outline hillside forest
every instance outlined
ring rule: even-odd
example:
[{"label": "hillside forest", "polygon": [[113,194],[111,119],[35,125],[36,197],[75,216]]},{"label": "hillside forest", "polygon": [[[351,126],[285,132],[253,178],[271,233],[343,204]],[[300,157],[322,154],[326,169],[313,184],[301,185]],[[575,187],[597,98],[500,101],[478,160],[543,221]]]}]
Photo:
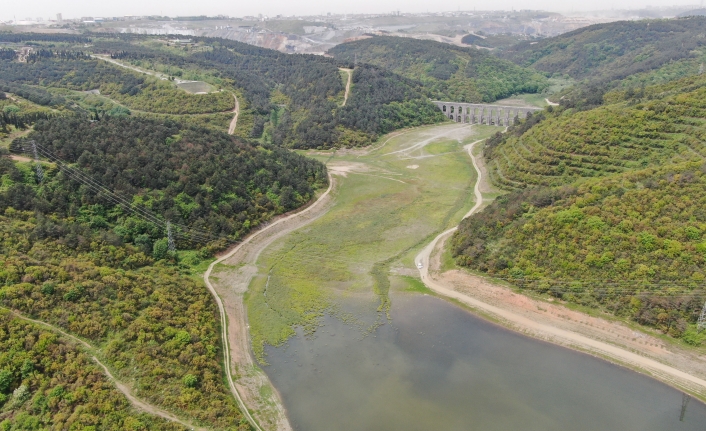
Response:
[{"label": "hillside forest", "polygon": [[[238,98],[240,111],[235,135],[287,148],[323,148],[366,145],[375,141],[379,135],[401,128],[444,121],[445,117],[430,103],[428,91],[422,83],[370,65],[362,65],[353,72],[353,87],[348,102],[343,106],[345,84],[339,69],[348,63],[314,55],[290,55],[233,41],[199,37],[192,47],[179,48],[154,37],[131,35],[96,35],[89,44],[73,44],[58,36],[52,44],[50,36],[36,37],[36,49],[22,62],[5,50],[6,55],[0,55],[0,88],[9,93],[49,92],[49,97],[34,96],[34,103],[83,111],[93,119],[108,115],[137,115],[150,118],[171,119],[220,130],[228,129],[227,113],[234,108],[234,96]],[[217,90],[206,94],[190,94],[171,81],[175,77],[190,77],[202,79]],[[127,65],[170,75],[169,81],[127,69],[97,58],[97,53]],[[14,36],[0,34],[0,40],[20,44]],[[22,42],[32,39],[28,34]]]},{"label": "hillside forest", "polygon": [[458,47],[448,44],[432,41],[398,37],[376,36],[335,46],[329,52],[335,59],[352,63],[369,63],[422,83],[433,100],[447,100],[456,102],[487,103],[522,93],[537,93],[547,88],[549,83],[545,76],[534,70],[516,65],[509,61],[501,59],[491,54],[486,50]]},{"label": "hillside forest", "polygon": [[[492,183],[508,192],[479,213],[463,221],[450,246],[457,263],[504,280],[519,287],[592,308],[598,308],[654,328],[696,346],[706,341],[706,337],[694,327],[705,301],[704,280],[706,276],[706,182],[706,149],[704,145],[704,101],[706,78],[693,63],[673,62],[667,65],[657,62],[655,68],[616,82],[596,93],[593,79],[578,82],[567,94],[584,95],[583,103],[565,99],[488,140],[483,153]],[[612,24],[589,28],[537,43],[553,47],[561,41],[572,40],[575,46],[581,35],[592,34],[610,41],[628,40],[624,33],[653,35],[640,43],[661,47],[660,33],[669,40],[704,21],[700,18],[667,21]],[[573,74],[576,62],[566,62],[556,70]],[[617,75],[605,74],[595,67],[595,78],[613,79]],[[685,71],[667,78],[678,67]]]},{"label": "hillside forest", "polygon": [[[191,277],[192,268],[278,214],[300,207],[311,199],[316,188],[327,184],[324,165],[276,146],[252,144],[221,132],[174,122],[127,116],[107,117],[97,121],[71,116],[37,120],[29,135],[15,139],[10,146],[14,152],[25,152],[30,139],[40,147],[43,160],[41,176],[33,163],[10,160],[7,150],[0,148],[0,309],[17,310],[24,315],[51,324],[90,343],[119,380],[134,382],[135,395],[188,421],[218,429],[251,429],[222,380],[220,333],[215,302],[201,281]],[[128,422],[133,429],[173,429],[144,415],[136,415],[105,379],[97,380],[95,366],[67,369],[60,380],[43,377],[59,371],[55,350],[41,350],[28,359],[2,356],[0,371],[0,424],[6,418],[14,429],[43,429],[48,424],[66,423],[118,430]],[[0,330],[1,352],[10,351],[27,329]],[[102,418],[95,403],[100,399],[119,399],[114,415]],[[169,249],[164,222],[171,221],[179,250],[191,250],[175,253]],[[86,356],[74,347],[59,349],[80,363]],[[37,365],[36,378],[21,370],[27,360]],[[50,347],[55,337],[41,344]],[[234,167],[234,171],[223,171],[224,166]],[[1,325],[10,325],[8,316]]]}]

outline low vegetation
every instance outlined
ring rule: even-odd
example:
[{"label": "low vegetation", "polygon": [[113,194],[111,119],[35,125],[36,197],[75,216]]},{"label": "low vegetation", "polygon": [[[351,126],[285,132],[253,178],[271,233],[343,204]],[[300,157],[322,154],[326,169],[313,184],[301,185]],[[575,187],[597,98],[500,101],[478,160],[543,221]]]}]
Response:
[{"label": "low vegetation", "polygon": [[119,392],[87,354],[55,333],[15,317],[6,311],[0,309],[0,429],[7,431],[25,431],[50,429],[113,430],[184,430],[184,427],[134,410],[124,396]]}]

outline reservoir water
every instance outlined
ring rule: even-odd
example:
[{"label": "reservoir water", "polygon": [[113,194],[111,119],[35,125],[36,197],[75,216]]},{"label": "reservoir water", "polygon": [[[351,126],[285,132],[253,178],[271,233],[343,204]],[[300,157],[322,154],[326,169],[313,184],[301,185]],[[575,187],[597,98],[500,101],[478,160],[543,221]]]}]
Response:
[{"label": "reservoir water", "polygon": [[624,431],[706,430],[706,406],[694,399],[689,400],[682,416],[683,396],[681,392],[640,374],[587,355],[520,335],[483,320],[454,305],[430,296],[397,293],[392,299],[391,319],[368,336],[363,336],[359,328],[328,316],[315,337],[294,336],[285,346],[266,349],[269,365],[264,368],[281,395],[295,431],[352,431],[481,430],[485,431],[616,430]]}]

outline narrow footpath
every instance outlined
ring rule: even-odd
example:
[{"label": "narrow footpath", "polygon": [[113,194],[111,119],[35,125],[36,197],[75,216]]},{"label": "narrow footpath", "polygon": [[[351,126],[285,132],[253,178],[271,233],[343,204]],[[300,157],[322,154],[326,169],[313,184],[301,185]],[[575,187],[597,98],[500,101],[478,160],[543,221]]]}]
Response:
[{"label": "narrow footpath", "polygon": [[[547,320],[534,319],[520,313],[502,298],[491,305],[481,296],[471,292],[478,285],[477,276],[457,277],[461,283],[449,283],[449,277],[429,269],[433,263],[431,257],[437,247],[445,241],[458,227],[454,227],[441,233],[416,256],[415,261],[422,280],[428,288],[440,295],[457,301],[484,315],[488,315],[498,320],[508,327],[531,336],[589,353],[645,373],[666,383],[696,395],[702,399],[706,399],[706,380],[695,375],[646,356],[638,350],[632,351],[617,345],[597,339],[593,335],[589,336],[587,332],[583,334],[551,324],[546,324]],[[483,182],[483,174],[472,151],[478,141],[466,147],[478,176],[474,188],[475,204],[464,218],[476,213],[484,205],[479,185]],[[508,289],[493,285],[496,290],[502,289],[508,291],[501,294],[505,299],[514,293]],[[575,319],[599,321],[604,319],[584,316]],[[615,323],[603,321],[604,326],[612,325],[616,327]],[[493,284],[487,280],[483,280],[487,284]],[[690,369],[686,366],[680,368]]]},{"label": "narrow footpath", "polygon": [[207,428],[201,428],[180,419],[168,412],[144,401],[135,396],[132,392],[131,388],[114,377],[105,364],[104,364],[94,355],[91,352],[95,351],[95,348],[83,340],[72,335],[55,326],[42,321],[29,318],[13,310],[8,310],[15,317],[28,322],[41,326],[59,334],[84,347],[95,363],[101,367],[109,381],[111,381],[119,391],[123,393],[130,403],[137,409],[145,412],[182,425],[192,430],[207,430]]}]

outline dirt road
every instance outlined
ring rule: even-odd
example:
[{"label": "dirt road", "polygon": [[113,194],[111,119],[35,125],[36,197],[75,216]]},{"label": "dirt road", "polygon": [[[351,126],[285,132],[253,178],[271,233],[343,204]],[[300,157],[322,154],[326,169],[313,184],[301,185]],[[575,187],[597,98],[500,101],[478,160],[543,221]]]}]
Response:
[{"label": "dirt road", "polygon": [[233,109],[234,116],[229,126],[228,134],[232,135],[235,131],[239,114],[239,102],[236,95],[234,93],[233,95],[235,102],[234,111]]},{"label": "dirt road", "polygon": [[107,367],[95,356],[90,353],[95,349],[89,344],[83,340],[65,332],[61,329],[45,322],[36,320],[26,317],[15,311],[9,310],[13,315],[18,318],[41,326],[58,333],[62,336],[82,346],[87,350],[91,357],[103,370],[106,376],[129,401],[134,407],[145,412],[182,425],[193,430],[206,430],[206,428],[197,427],[180,419],[169,413],[153,405],[147,403],[136,397],[132,392],[131,388],[114,377]]},{"label": "dirt road", "polygon": [[[604,340],[599,339],[595,330],[585,330],[583,334],[568,328],[560,328],[553,321],[535,313],[530,317],[514,304],[506,299],[511,295],[520,296],[501,286],[492,286],[496,291],[503,290],[496,298],[493,304],[489,303],[487,294],[483,296],[479,288],[478,277],[458,271],[438,275],[434,269],[431,257],[438,244],[450,236],[457,228],[452,228],[438,235],[415,259],[421,277],[426,286],[438,294],[458,301],[484,314],[489,315],[514,329],[532,336],[593,354],[644,372],[666,383],[680,388],[699,396],[703,399],[706,397],[706,380],[704,376],[703,358],[674,358],[679,360],[666,361],[664,356],[659,360],[645,355],[650,353],[648,347],[654,347],[658,341],[640,343],[643,347],[631,346],[635,351],[628,350],[622,346],[613,344],[614,339],[606,339],[606,334],[601,334]],[[474,189],[475,205],[466,216],[467,217],[479,210],[483,204],[480,186],[483,180],[483,174],[472,151],[476,142],[466,147],[478,176]],[[591,326],[614,326],[605,333],[616,333],[621,325],[571,311],[580,322],[592,320]],[[554,306],[555,310],[549,314],[562,313],[563,307]],[[545,304],[531,306],[546,311]],[[646,336],[636,334],[632,339]],[[671,366],[678,363],[681,369]],[[525,302],[533,302],[527,298]]]},{"label": "dirt road", "polygon": [[[224,348],[224,364],[231,364],[225,368],[231,391],[246,416],[256,430],[262,431],[260,424],[268,424],[266,428],[281,431],[288,431],[292,429],[276,392],[263,372],[255,366],[250,351],[246,311],[243,301],[243,296],[257,271],[256,262],[261,252],[273,242],[279,238],[314,221],[328,210],[331,199],[330,194],[336,183],[329,172],[329,187],[316,201],[301,211],[281,217],[251,235],[231,250],[212,263],[204,274],[204,281],[217,303],[223,328],[222,337]],[[274,400],[263,400],[261,394],[265,386],[274,394]],[[215,271],[217,280],[212,283],[211,276]],[[257,423],[250,411],[256,412]],[[220,264],[219,269],[213,270]]]},{"label": "dirt road", "polygon": [[352,77],[352,70],[350,69],[346,69],[343,68],[339,69],[347,73],[348,77],[347,82],[345,89],[344,100],[341,106],[342,108],[346,105],[349,95],[351,85]]}]

